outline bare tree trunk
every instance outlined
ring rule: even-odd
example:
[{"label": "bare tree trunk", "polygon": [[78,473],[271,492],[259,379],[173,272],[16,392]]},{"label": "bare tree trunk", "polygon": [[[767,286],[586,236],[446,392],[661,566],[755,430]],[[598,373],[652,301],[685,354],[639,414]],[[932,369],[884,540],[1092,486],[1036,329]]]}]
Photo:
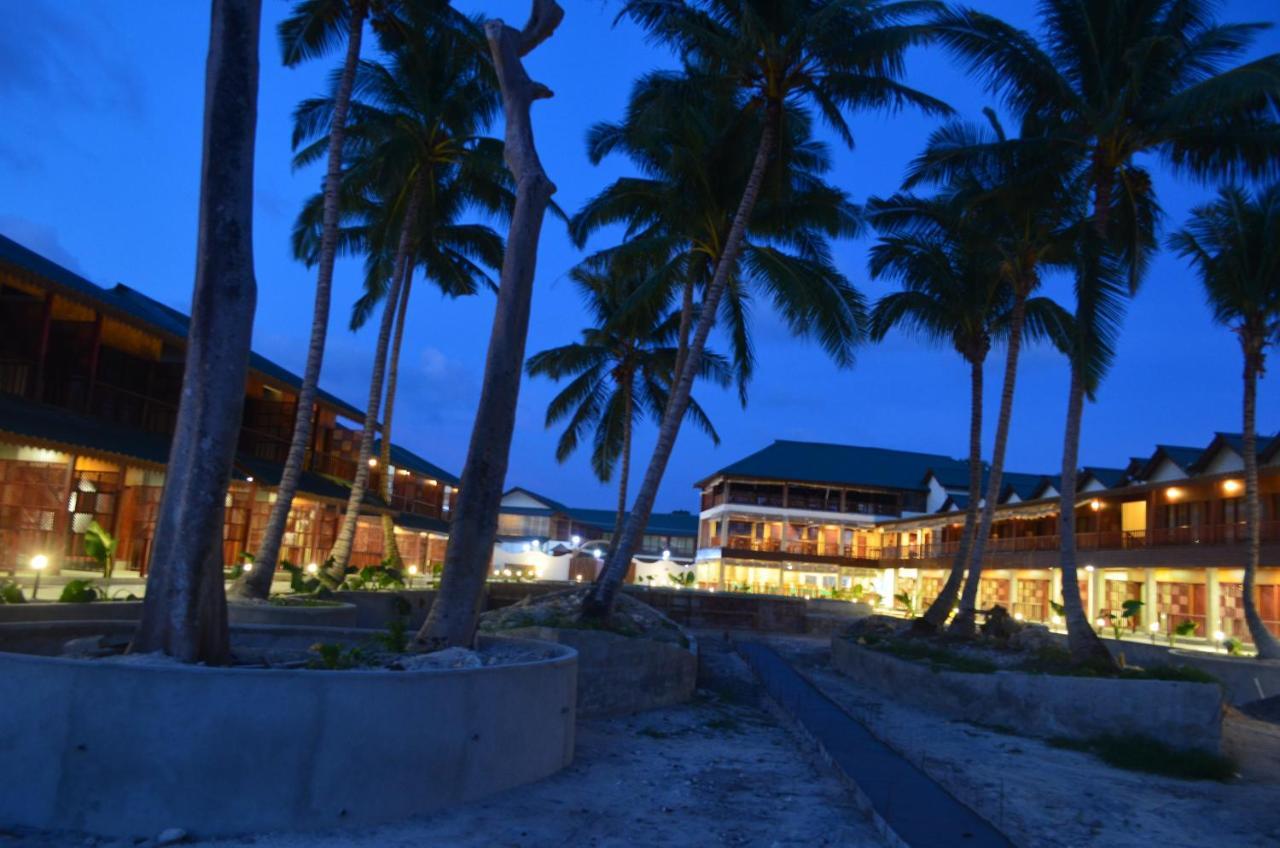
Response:
[{"label": "bare tree trunk", "polygon": [[748,222],[753,213],[768,163],[773,153],[780,116],[776,107],[770,104],[753,165],[716,269],[700,309],[696,328],[685,361],[663,414],[656,446],[619,543],[595,583],[583,607],[583,615],[596,618],[606,618],[611,611],[622,582],[651,514],[658,489],[690,400],[692,384],[699,367],[721,298],[739,258]]},{"label": "bare tree trunk", "polygon": [[1063,603],[1068,636],[1068,646],[1074,663],[1107,667],[1114,667],[1115,663],[1105,645],[1097,635],[1088,620],[1079,590],[1075,535],[1075,511],[1078,450],[1085,395],[1084,384],[1073,357],[1071,365],[1071,378],[1064,440],[1059,522]]},{"label": "bare tree trunk", "polygon": [[223,579],[222,542],[224,504],[241,425],[256,298],[252,243],[254,149],[257,109],[260,0],[213,0],[206,80],[196,272],[180,402],[158,514],[142,618],[130,648],[134,653],[162,652],[186,663],[224,664],[230,657]]},{"label": "bare tree trunk", "polygon": [[330,583],[342,582],[351,555],[360,509],[368,483],[369,467],[382,394],[385,369],[393,321],[397,313],[401,285],[409,259],[419,210],[426,187],[425,178],[420,175],[414,187],[405,216],[393,266],[391,286],[387,293],[376,346],[367,405],[355,475],[341,527],[330,556],[333,565],[321,572]]},{"label": "bare tree trunk", "polygon": [[365,0],[355,0],[351,6],[346,57],[335,94],[329,141],[327,169],[323,187],[322,229],[313,317],[307,358],[299,391],[291,442],[262,541],[255,555],[254,568],[237,579],[229,592],[233,597],[265,599],[269,594],[289,513],[295,496],[311,439],[315,401],[326,341],[338,234],[338,197],[341,174],[341,158],[350,99],[359,58],[366,10]]},{"label": "bare tree trunk", "polygon": [[[381,436],[380,465],[383,477],[383,498],[390,507],[395,478],[391,472],[391,442],[393,413],[398,381],[398,371],[412,280],[413,263],[406,261],[401,286],[401,293],[389,357]],[[405,567],[395,538],[395,522],[390,514],[384,513],[381,518],[384,542],[384,562],[391,567],[401,570]]]},{"label": "bare tree trunk", "polygon": [[695,279],[691,268],[683,288],[682,299],[677,345],[677,353],[674,374],[678,377],[682,372],[684,364],[687,358],[689,342],[693,323]]},{"label": "bare tree trunk", "polygon": [[1255,585],[1260,559],[1261,536],[1256,433],[1256,401],[1257,379],[1262,369],[1262,340],[1252,338],[1250,334],[1242,332],[1241,341],[1245,357],[1243,404],[1243,444],[1245,472],[1245,488],[1248,541],[1243,590],[1245,620],[1260,659],[1280,659],[1280,643],[1268,630],[1262,619],[1257,606]]},{"label": "bare tree trunk", "polygon": [[486,22],[485,31],[501,91],[505,118],[505,160],[518,185],[504,258],[482,389],[452,520],[450,537],[439,593],[416,639],[417,646],[429,650],[468,645],[473,641],[480,599],[492,557],[503,485],[506,475],[525,351],[539,236],[544,215],[555,188],[544,172],[535,147],[530,112],[533,101],[550,97],[550,90],[529,78],[520,59],[553,34],[564,15],[556,0],[533,0],[531,16],[521,32],[496,19]]},{"label": "bare tree trunk", "polygon": [[1005,368],[991,463],[981,516],[972,541],[967,574],[959,610],[949,626],[949,633],[970,636],[975,633],[975,611],[986,545],[990,535],[995,509],[1000,497],[1004,461],[1009,433],[1027,299],[1031,286],[1029,280],[1019,281],[1011,313]]},{"label": "bare tree trunk", "polygon": [[954,558],[950,572],[941,592],[921,618],[925,630],[936,631],[942,627],[955,604],[964,577],[965,569],[978,521],[978,509],[982,494],[982,473],[981,444],[983,411],[984,379],[983,368],[985,357],[970,359],[971,373],[971,408],[969,442],[969,485],[965,519],[961,542]]}]

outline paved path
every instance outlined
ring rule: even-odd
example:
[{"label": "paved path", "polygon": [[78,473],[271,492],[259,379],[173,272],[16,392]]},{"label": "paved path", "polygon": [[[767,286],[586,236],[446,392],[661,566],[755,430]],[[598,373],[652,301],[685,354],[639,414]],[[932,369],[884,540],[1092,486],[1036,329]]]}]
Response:
[{"label": "paved path", "polygon": [[839,769],[860,789],[866,800],[889,830],[910,848],[1012,848],[1012,843],[989,823],[959,801],[923,772],[871,735],[869,731],[804,678],[770,646],[748,640],[738,644],[738,650],[756,672],[769,694],[814,738]]}]

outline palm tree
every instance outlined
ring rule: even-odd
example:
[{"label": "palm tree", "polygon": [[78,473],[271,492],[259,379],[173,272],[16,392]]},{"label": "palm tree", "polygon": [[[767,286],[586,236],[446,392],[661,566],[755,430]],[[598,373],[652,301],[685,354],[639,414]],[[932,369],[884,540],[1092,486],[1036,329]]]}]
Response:
[{"label": "palm tree", "polygon": [[[489,214],[511,209],[510,182],[500,167],[502,143],[479,136],[498,106],[490,70],[477,46],[474,29],[441,27],[399,44],[386,63],[360,62],[347,134],[346,166],[338,204],[346,225],[338,236],[340,247],[367,255],[366,294],[356,308],[356,324],[366,319],[378,300],[385,298],[356,470],[344,519],[332,552],[331,578],[340,580],[349,560],[359,511],[365,495],[390,346],[404,287],[418,264],[448,293],[460,294],[475,290],[476,274],[488,280],[472,260],[494,261],[500,241],[487,227],[457,224],[457,217],[473,207]],[[321,154],[334,99],[318,98],[301,103],[295,115],[295,162],[304,164]],[[304,258],[315,244],[315,200],[304,211],[295,234],[295,250]]]},{"label": "palm tree", "polygon": [[278,35],[285,65],[289,68],[326,53],[345,35],[346,53],[334,93],[334,103],[328,137],[326,170],[323,186],[323,223],[318,255],[316,291],[307,357],[298,394],[292,436],[272,508],[254,562],[256,567],[234,582],[230,594],[243,598],[266,598],[270,590],[287,521],[301,475],[311,437],[314,404],[327,334],[337,240],[339,179],[347,113],[359,55],[368,0],[298,0],[291,15],[279,23]]},{"label": "palm tree", "polygon": [[993,339],[1011,340],[1015,334],[1026,339],[1060,335],[1067,315],[1048,297],[1019,298],[1006,276],[1002,274],[999,254],[986,231],[975,227],[976,222],[963,206],[963,186],[955,186],[956,190],[930,199],[907,194],[869,201],[870,220],[883,234],[871,251],[870,270],[874,278],[889,276],[902,282],[903,290],[881,297],[871,314],[870,337],[879,342],[894,326],[933,342],[950,344],[969,366],[971,394],[969,437],[969,488],[962,537],[943,589],[920,620],[928,632],[939,630],[956,604],[977,529],[982,490],[983,466],[981,455],[984,365]]},{"label": "palm tree", "polygon": [[[698,0],[694,2],[630,0],[621,12],[644,26],[655,40],[667,44],[684,58],[688,75],[707,88],[727,88],[744,112],[756,115],[755,155],[697,314],[696,324],[659,430],[657,444],[619,542],[584,605],[584,614],[601,618],[609,613],[647,521],[688,404],[693,381],[722,298],[742,259],[746,235],[766,182],[779,186],[791,185],[792,176],[783,165],[780,146],[789,137],[787,120],[801,103],[812,103],[847,145],[853,138],[841,110],[861,108],[897,108],[912,104],[934,112],[947,111],[943,104],[900,83],[905,49],[923,39],[924,31],[902,23],[931,4],[836,0]],[[824,339],[826,343],[841,347],[839,340]]]},{"label": "palm tree", "polygon": [[230,658],[221,551],[225,498],[241,426],[256,296],[252,246],[253,216],[253,173],[258,83],[258,37],[261,9],[259,0],[213,0],[207,70],[196,273],[184,369],[183,387],[157,520],[142,617],[130,648],[137,653],[161,652],[187,663],[223,664]]},{"label": "palm tree", "polygon": [[1215,321],[1235,331],[1243,352],[1243,449],[1248,546],[1244,574],[1244,608],[1246,622],[1260,659],[1280,659],[1280,643],[1262,621],[1255,595],[1255,582],[1260,559],[1261,513],[1258,485],[1256,418],[1257,379],[1264,374],[1266,349],[1280,337],[1280,183],[1273,183],[1253,196],[1240,187],[1223,187],[1214,202],[1195,208],[1186,226],[1171,237],[1170,246],[1193,265],[1201,277]]},{"label": "palm tree", "polygon": [[1228,62],[1241,55],[1265,24],[1220,24],[1215,20],[1212,0],[1111,0],[1104,2],[1041,0],[1042,41],[991,16],[964,8],[949,9],[934,22],[940,37],[1021,119],[1036,118],[1077,150],[1091,206],[1091,228],[1082,236],[1076,278],[1077,304],[1069,362],[1071,371],[1062,467],[1060,525],[1063,596],[1071,652],[1076,662],[1114,663],[1088,622],[1078,590],[1074,530],[1079,435],[1085,397],[1094,393],[1110,362],[1123,313],[1125,293],[1136,290],[1155,245],[1154,228],[1158,210],[1149,173],[1134,161],[1146,153],[1157,154],[1177,168],[1198,177],[1245,171],[1261,175],[1276,170],[1280,136],[1273,112],[1280,99],[1280,55],[1272,55],[1223,71]]},{"label": "palm tree", "polygon": [[[631,456],[632,433],[636,420],[649,415],[658,421],[666,406],[679,351],[673,344],[678,335],[680,316],[627,308],[629,299],[646,280],[615,276],[609,269],[585,263],[570,274],[583,294],[595,325],[581,331],[582,341],[539,352],[527,360],[527,374],[547,376],[554,380],[574,378],[549,404],[545,419],[548,428],[567,419],[567,424],[557,444],[556,459],[563,464],[575,451],[588,430],[593,430],[591,466],[600,482],[608,482],[618,468],[618,506],[611,546],[616,543],[625,516]],[[732,382],[732,369],[726,358],[708,351],[704,356],[701,377],[726,387]],[[718,446],[720,438],[702,408],[692,399],[687,414]]]},{"label": "palm tree", "polygon": [[530,111],[534,100],[552,96],[548,88],[531,80],[524,68],[523,57],[553,35],[563,18],[563,9],[553,0],[532,0],[531,16],[520,32],[496,19],[485,24],[485,31],[498,81],[506,120],[505,159],[517,186],[479,402],[452,519],[450,540],[441,585],[429,615],[415,638],[415,645],[427,649],[469,645],[474,637],[481,594],[491,561],[513,430],[529,321],[538,239],[555,187],[544,171],[535,147]]},{"label": "palm tree", "polygon": [[[1006,358],[990,468],[978,519],[966,552],[966,580],[958,611],[949,628],[955,634],[969,636],[975,632],[976,605],[985,551],[1000,494],[1021,348],[1028,331],[1051,338],[1062,348],[1067,322],[1064,312],[1044,313],[1029,325],[1028,305],[1046,266],[1065,266],[1073,257],[1081,215],[1074,157],[1066,146],[1042,134],[1035,121],[1024,121],[1021,138],[1009,139],[993,110],[985,109],[986,126],[952,122],[933,133],[924,152],[910,167],[907,186],[930,182],[942,185],[952,204],[959,206],[969,234],[992,272],[1009,286],[1011,294],[1006,339]],[[934,615],[945,615],[950,607],[943,607]]]}]

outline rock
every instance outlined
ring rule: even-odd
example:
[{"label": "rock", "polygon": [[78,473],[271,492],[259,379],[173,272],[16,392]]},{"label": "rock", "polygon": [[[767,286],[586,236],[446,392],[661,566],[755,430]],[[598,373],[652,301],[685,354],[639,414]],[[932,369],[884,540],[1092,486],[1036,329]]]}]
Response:
[{"label": "rock", "polygon": [[454,647],[431,653],[407,656],[400,659],[399,664],[407,671],[437,669],[477,668],[483,666],[483,659],[475,652],[464,648]]},{"label": "rock", "polygon": [[167,828],[155,837],[155,845],[160,846],[175,845],[187,841],[188,837],[188,833],[184,830],[180,828]]},{"label": "rock", "polygon": [[980,629],[984,636],[1000,642],[1006,642],[1022,629],[1022,624],[1014,619],[1003,606],[997,604],[987,611],[985,622],[981,625]]},{"label": "rock", "polygon": [[1053,646],[1055,642],[1051,633],[1046,626],[1038,624],[1027,624],[1020,627],[1008,640],[1009,647],[1015,650],[1028,653],[1037,653],[1044,648]]}]

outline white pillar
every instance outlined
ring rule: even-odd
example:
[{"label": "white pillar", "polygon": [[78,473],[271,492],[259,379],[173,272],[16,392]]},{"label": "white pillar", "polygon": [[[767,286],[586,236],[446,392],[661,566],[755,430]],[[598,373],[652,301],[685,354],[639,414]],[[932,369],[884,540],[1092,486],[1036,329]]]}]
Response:
[{"label": "white pillar", "polygon": [[1214,640],[1214,634],[1221,629],[1220,615],[1221,593],[1218,570],[1209,566],[1205,569],[1206,581],[1206,623],[1204,637],[1210,640]]},{"label": "white pillar", "polygon": [[[1062,601],[1062,573],[1059,567],[1054,567],[1051,569],[1050,590],[1050,600],[1055,604],[1061,605]],[[1049,614],[1051,623],[1056,613],[1051,605]]]},{"label": "white pillar", "polygon": [[1014,615],[1018,602],[1018,580],[1016,571],[1010,570],[1009,575],[1009,605],[1010,613]]},{"label": "white pillar", "polygon": [[1141,621],[1144,631],[1150,633],[1150,626],[1153,622],[1158,624],[1159,620],[1157,607],[1158,595],[1156,580],[1156,572],[1154,568],[1147,568],[1144,573],[1143,602]]},{"label": "white pillar", "polygon": [[1089,575],[1091,579],[1087,581],[1088,587],[1088,614],[1090,625],[1096,628],[1096,621],[1099,615],[1105,590],[1104,575],[1102,569],[1096,569]]}]

